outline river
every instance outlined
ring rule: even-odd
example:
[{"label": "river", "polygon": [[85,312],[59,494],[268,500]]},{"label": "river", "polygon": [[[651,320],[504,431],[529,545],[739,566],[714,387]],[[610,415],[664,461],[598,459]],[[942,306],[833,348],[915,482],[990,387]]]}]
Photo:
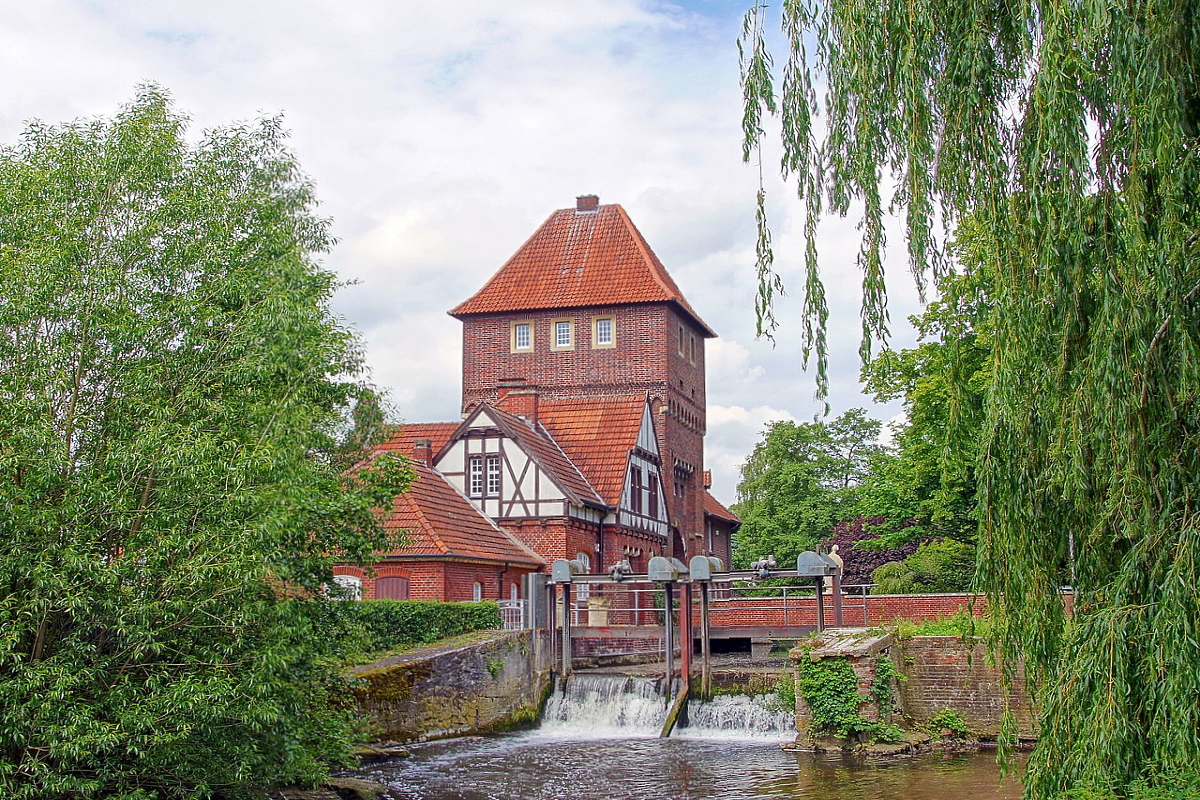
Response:
[{"label": "river", "polygon": [[459,739],[415,745],[408,758],[359,771],[359,775],[388,785],[398,800],[751,800],[761,798],[840,800],[1018,800],[1021,786],[1013,776],[1001,781],[994,753],[935,753],[886,759],[781,751],[779,744],[794,738],[794,717],[761,699],[723,698],[690,707],[691,724],[667,740],[656,737],[665,707],[652,682],[636,680],[575,680],[569,692],[551,697],[538,729],[521,733]]},{"label": "river", "polygon": [[659,800],[746,800],[750,798],[795,798],[833,800],[1018,800],[1020,785],[1013,777],[1001,782],[993,753],[935,754],[880,760],[781,751],[777,743],[759,741],[674,738],[572,740],[532,733],[446,741],[415,746],[411,757],[359,774],[391,786],[393,795],[404,800]]}]

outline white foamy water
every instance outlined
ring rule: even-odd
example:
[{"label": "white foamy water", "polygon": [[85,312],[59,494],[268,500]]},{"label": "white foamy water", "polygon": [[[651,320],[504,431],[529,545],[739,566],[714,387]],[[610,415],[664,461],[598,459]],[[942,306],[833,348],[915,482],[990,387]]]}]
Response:
[{"label": "white foamy water", "polygon": [[[560,685],[547,701],[538,734],[568,738],[619,738],[658,737],[668,709],[659,679],[605,675],[573,675],[567,680],[565,692]],[[672,734],[678,738],[785,741],[795,736],[795,718],[792,712],[778,708],[772,697],[720,696],[708,702],[691,701],[688,705],[688,721]]]}]

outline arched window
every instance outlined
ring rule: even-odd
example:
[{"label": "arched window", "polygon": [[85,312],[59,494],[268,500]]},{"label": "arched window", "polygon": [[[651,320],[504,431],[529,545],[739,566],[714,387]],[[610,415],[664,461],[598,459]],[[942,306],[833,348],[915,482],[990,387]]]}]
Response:
[{"label": "arched window", "polygon": [[483,597],[483,587],[481,582],[477,581],[473,585],[473,599],[476,603],[482,601]]},{"label": "arched window", "polygon": [[351,600],[356,601],[362,599],[362,580],[358,577],[347,575],[335,575],[333,591],[330,592],[331,599],[340,600]]},{"label": "arched window", "polygon": [[408,578],[397,576],[388,576],[375,579],[375,599],[384,599],[405,600],[409,599],[410,582]]},{"label": "arched window", "polygon": [[520,599],[520,593],[519,586],[517,582],[512,582],[510,585],[510,600],[514,601]]}]

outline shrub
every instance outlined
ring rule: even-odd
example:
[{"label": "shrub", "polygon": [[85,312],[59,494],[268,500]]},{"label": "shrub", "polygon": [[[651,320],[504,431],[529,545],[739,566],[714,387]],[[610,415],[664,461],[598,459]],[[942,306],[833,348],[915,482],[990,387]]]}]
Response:
[{"label": "shrub", "polygon": [[373,652],[430,643],[452,636],[479,630],[502,628],[499,606],[494,602],[449,602],[402,600],[370,600],[338,604],[340,609],[361,638],[358,649],[364,652]]},{"label": "shrub", "polygon": [[933,735],[943,735],[944,731],[949,731],[950,738],[967,738],[971,737],[971,732],[965,721],[957,711],[946,707],[932,716],[925,725],[926,729]]},{"label": "shrub", "polygon": [[872,571],[871,581],[877,584],[872,593],[888,594],[929,593],[970,591],[972,584],[975,566],[975,550],[973,546],[949,539],[942,539],[921,544],[916,552],[901,561],[888,562]]}]

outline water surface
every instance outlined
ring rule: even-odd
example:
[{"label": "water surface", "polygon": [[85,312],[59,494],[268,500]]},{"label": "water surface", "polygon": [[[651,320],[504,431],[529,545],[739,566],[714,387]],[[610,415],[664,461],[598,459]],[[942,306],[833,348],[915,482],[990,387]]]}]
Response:
[{"label": "water surface", "polygon": [[746,800],[765,798],[840,800],[1018,800],[1021,785],[1012,776],[1001,783],[993,753],[931,754],[889,760],[783,752],[775,742],[746,739],[724,741],[711,738],[627,738],[575,739],[535,732],[416,745],[410,758],[362,772],[364,776],[390,785],[396,798],[430,800],[671,800]]}]

